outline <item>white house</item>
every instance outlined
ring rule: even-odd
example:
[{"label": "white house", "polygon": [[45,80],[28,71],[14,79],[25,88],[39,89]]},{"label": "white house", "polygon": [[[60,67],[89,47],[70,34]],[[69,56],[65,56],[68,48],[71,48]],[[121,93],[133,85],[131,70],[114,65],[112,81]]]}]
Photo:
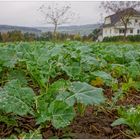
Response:
[{"label": "white house", "polygon": [[111,15],[107,17],[105,17],[104,23],[102,29],[102,35],[100,34],[98,38],[99,41],[103,41],[101,40],[105,37],[119,36],[123,36],[124,35],[125,27],[124,29],[124,24],[122,22],[120,14],[129,12],[133,13],[129,19],[129,24],[127,25],[127,29],[126,36],[131,35],[140,35],[140,12],[133,9],[134,8],[130,8],[123,11],[122,11],[118,13]]}]

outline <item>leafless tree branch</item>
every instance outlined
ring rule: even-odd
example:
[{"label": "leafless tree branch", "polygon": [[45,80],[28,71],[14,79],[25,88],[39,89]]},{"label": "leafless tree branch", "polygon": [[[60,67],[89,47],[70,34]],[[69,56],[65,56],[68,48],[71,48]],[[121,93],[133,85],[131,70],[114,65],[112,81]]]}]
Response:
[{"label": "leafless tree branch", "polygon": [[40,7],[39,9],[44,16],[45,18],[45,22],[48,24],[53,24],[54,26],[54,38],[56,38],[56,34],[57,28],[58,26],[63,24],[70,23],[72,20],[75,14],[71,11],[70,12],[71,7],[68,5],[60,6],[56,3],[57,4],[50,6],[52,5],[45,5],[45,4]]}]

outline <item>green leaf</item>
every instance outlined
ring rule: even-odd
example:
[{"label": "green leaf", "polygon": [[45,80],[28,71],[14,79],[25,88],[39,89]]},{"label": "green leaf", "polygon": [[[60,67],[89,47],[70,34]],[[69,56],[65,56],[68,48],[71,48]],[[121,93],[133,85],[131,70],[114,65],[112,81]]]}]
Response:
[{"label": "green leaf", "polygon": [[50,103],[54,101],[56,97],[59,92],[64,92],[67,88],[67,86],[68,82],[62,79],[60,80],[59,80],[55,82],[51,85],[49,87],[47,94],[43,94],[39,96],[37,96],[36,101],[36,106],[37,110],[36,115],[37,124],[43,123],[44,122],[48,120],[50,120],[50,116],[48,112],[48,108]]},{"label": "green leaf", "polygon": [[111,75],[103,71],[95,71],[97,72],[93,72],[93,76],[94,75],[101,78],[105,80],[112,80],[112,79]]},{"label": "green leaf", "polygon": [[140,76],[140,66],[139,62],[135,61],[132,61],[128,67],[128,71],[131,77],[135,79],[139,78]]},{"label": "green leaf", "polygon": [[140,82],[135,82],[134,87],[135,89],[139,91],[140,89]]},{"label": "green leaf", "polygon": [[[24,132],[19,135],[18,138],[23,139],[42,139],[42,135],[40,131],[41,130],[36,129],[38,130],[33,131],[29,131],[29,133]],[[15,139],[15,138],[14,137],[14,139]]]},{"label": "green leaf", "polygon": [[35,114],[37,124],[43,123],[44,122],[48,120],[50,120],[50,115],[49,117],[48,109],[49,103],[47,101],[47,94],[45,94],[43,95],[37,96],[36,99],[36,108],[37,110]]},{"label": "green leaf", "polygon": [[19,81],[17,80],[13,80],[11,81],[5,85],[3,89],[0,92],[0,109],[1,109],[6,112],[8,113],[12,112],[18,115],[27,115],[25,114],[30,113],[32,114],[33,112],[31,107],[32,107],[34,99],[33,99],[35,95],[34,94],[33,90],[31,88],[27,87],[22,87]]},{"label": "green leaf", "polygon": [[48,90],[48,92],[52,94],[53,93],[58,92],[62,92],[66,90],[68,83],[69,82],[63,79],[59,79],[61,80],[58,80],[52,84],[50,86]]},{"label": "green leaf", "polygon": [[27,82],[25,72],[22,70],[13,70],[12,72],[11,70],[8,76],[8,79],[11,80],[18,79],[19,81],[19,83],[20,81],[22,85],[27,85]]},{"label": "green leaf", "polygon": [[[122,107],[118,108],[118,112],[121,118],[123,118],[122,120],[121,122],[120,120],[121,124],[125,124],[127,125],[137,133],[140,133],[140,106],[138,105],[134,107],[133,106],[129,107]],[[118,122],[119,124],[118,120],[116,123]]]},{"label": "green leaf", "polygon": [[112,127],[123,124],[127,124],[126,120],[124,118],[120,118],[116,120],[111,124]]},{"label": "green leaf", "polygon": [[74,93],[65,91],[65,92],[60,93],[62,92],[60,92],[56,98],[56,100],[63,101],[67,103],[68,105],[73,106],[74,105],[76,101],[75,94]]},{"label": "green leaf", "polygon": [[12,46],[10,47],[9,45],[8,47],[0,48],[0,55],[1,53],[0,58],[0,63],[2,63],[2,65],[6,67],[13,68],[16,63],[17,63],[17,59],[16,52]]},{"label": "green leaf", "polygon": [[66,81],[62,79],[59,80],[50,85],[47,93],[48,102],[51,102],[55,100],[57,95],[60,93],[58,92],[65,92],[69,84],[69,81]]},{"label": "green leaf", "polygon": [[69,92],[65,92],[60,94],[57,98],[59,100],[63,100],[70,105],[75,105],[73,104],[77,101],[78,103],[82,103],[86,105],[93,104],[99,104],[104,102],[105,101],[105,97],[103,96],[103,92],[101,88],[97,88],[90,85],[84,82],[83,83],[81,82],[73,82],[69,90],[71,91]]},{"label": "green leaf", "polygon": [[52,125],[56,128],[61,128],[66,126],[70,124],[70,123],[73,119],[75,115],[75,113],[73,107],[72,107],[61,101],[55,101],[51,103],[48,109],[49,113],[50,113],[50,117],[52,122]]},{"label": "green leaf", "polygon": [[67,75],[71,78],[77,78],[75,77],[80,76],[81,72],[81,68],[79,63],[78,62],[74,62],[68,66],[63,66],[62,69],[65,73],[66,72]]},{"label": "green leaf", "polygon": [[115,79],[113,79],[111,75],[103,71],[96,71],[92,73],[95,77],[101,77],[99,78],[103,79],[104,83],[109,86],[111,86],[113,82],[114,84],[116,82]]}]

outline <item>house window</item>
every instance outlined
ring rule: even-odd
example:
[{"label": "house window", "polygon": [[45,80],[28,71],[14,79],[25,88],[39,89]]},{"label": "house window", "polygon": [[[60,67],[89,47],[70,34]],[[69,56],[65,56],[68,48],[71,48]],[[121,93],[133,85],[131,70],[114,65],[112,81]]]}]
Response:
[{"label": "house window", "polygon": [[125,32],[125,30],[124,29],[120,29],[119,32],[120,34]]},{"label": "house window", "polygon": [[135,20],[136,24],[138,21],[136,18]]},{"label": "house window", "polygon": [[140,30],[137,30],[137,34],[140,34]]},{"label": "house window", "polygon": [[130,33],[133,33],[133,29],[130,29]]}]

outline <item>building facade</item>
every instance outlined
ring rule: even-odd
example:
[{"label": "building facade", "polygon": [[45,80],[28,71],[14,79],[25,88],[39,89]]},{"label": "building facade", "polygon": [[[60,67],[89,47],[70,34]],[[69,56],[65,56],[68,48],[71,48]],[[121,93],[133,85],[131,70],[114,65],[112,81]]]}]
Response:
[{"label": "building facade", "polygon": [[[119,36],[123,36],[125,31],[124,25],[121,20],[120,16],[121,12],[118,14],[114,14],[107,17],[105,19],[102,30],[102,40],[105,37]],[[132,16],[129,19],[129,23],[128,21],[127,27],[126,36],[131,35],[140,35],[140,12],[137,11],[131,8],[132,9],[128,9],[126,9],[130,11],[131,10],[131,12],[133,12]],[[101,41],[101,37],[100,35],[100,39]],[[126,10],[125,12],[127,12]]]}]

